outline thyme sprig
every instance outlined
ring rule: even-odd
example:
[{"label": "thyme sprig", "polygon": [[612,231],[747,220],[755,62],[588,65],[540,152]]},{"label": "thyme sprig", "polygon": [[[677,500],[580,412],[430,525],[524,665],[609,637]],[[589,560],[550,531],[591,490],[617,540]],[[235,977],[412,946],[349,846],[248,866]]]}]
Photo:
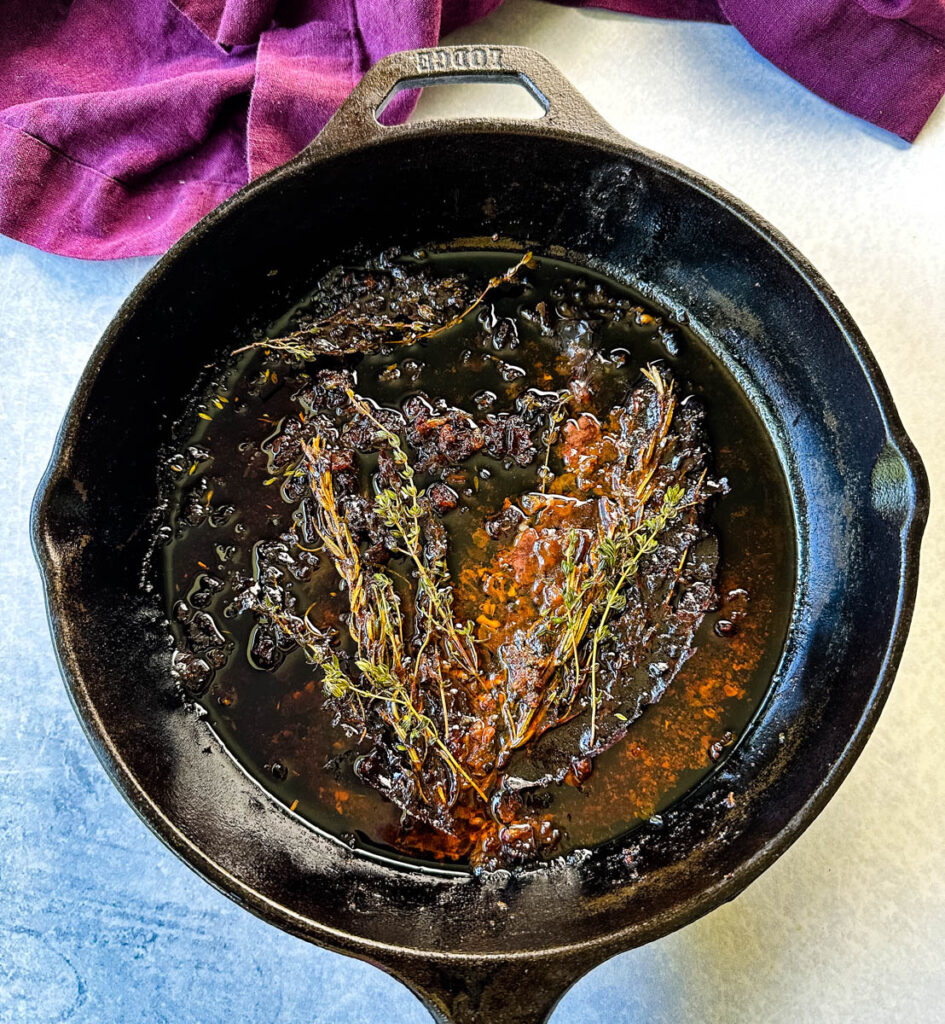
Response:
[{"label": "thyme sprig", "polygon": [[433,748],[452,771],[459,776],[485,801],[487,797],[482,789],[456,758],[441,735],[435,721],[418,708],[401,678],[393,673],[388,665],[360,658],[355,662],[370,687],[359,687],[346,676],[325,678],[325,692],[336,699],[344,699],[350,692],[363,699],[380,702],[390,709],[397,709],[399,713],[381,714],[394,730],[418,774],[422,769],[424,759],[416,748],[422,743]]},{"label": "thyme sprig", "polygon": [[[590,700],[591,710],[590,747],[594,745],[596,737],[596,719],[599,700],[597,689],[597,676],[600,645],[613,637],[609,619],[613,613],[623,611],[627,603],[625,589],[628,582],[636,576],[643,558],[659,548],[658,539],[668,525],[678,514],[685,495],[684,489],[677,484],[666,489],[660,509],[635,529],[628,529],[624,521],[612,537],[602,539],[597,549],[599,561],[605,573],[605,589],[587,660],[590,666]],[[579,671],[576,686],[581,687],[581,675]]]},{"label": "thyme sprig", "polygon": [[401,601],[390,577],[384,573],[367,571],[348,525],[338,511],[330,468],[324,456],[324,444],[320,438],[303,445],[303,457],[317,509],[315,528],[337,572],[346,585],[349,604],[348,628],[356,647],[355,663],[364,685],[357,685],[342,669],[336,654],[326,652],[322,644],[304,647],[312,660],[322,667],[324,692],[339,701],[352,694],[361,702],[377,703],[382,719],[390,725],[407,754],[422,793],[425,750],[432,748],[454,774],[460,777],[485,800],[484,792],[453,754],[432,717],[425,713],[415,695],[415,681],[406,649]]},{"label": "thyme sprig", "polygon": [[678,485],[668,486],[655,513],[643,514],[654,495],[654,475],[671,440],[670,429],[675,409],[675,388],[654,365],[642,371],[655,390],[659,417],[647,436],[635,446],[630,438],[623,438],[621,454],[612,472],[610,494],[599,501],[600,513],[596,530],[572,528],[568,531],[562,562],[561,603],[556,612],[532,626],[527,642],[536,649],[552,643],[545,661],[546,683],[540,702],[528,708],[514,732],[512,746],[520,746],[533,736],[556,703],[564,706],[564,713],[555,719],[559,723],[567,719],[583,693],[589,689],[588,701],[591,711],[589,747],[595,745],[600,697],[598,690],[598,667],[602,646],[612,637],[611,618],[626,607],[628,585],[637,577],[643,559],[657,550],[660,537],[684,506],[685,490]]},{"label": "thyme sprig", "polygon": [[[560,685],[549,685],[541,705],[531,709],[515,732],[512,747],[520,746],[535,733],[532,728],[563,695],[568,710],[558,723],[570,716],[570,710],[584,691],[589,689],[591,716],[589,746],[595,744],[600,696],[598,692],[598,668],[602,647],[613,638],[612,615],[626,610],[628,588],[638,575],[643,559],[659,549],[659,538],[684,506],[685,490],[677,484],[667,488],[659,509],[633,528],[623,519],[612,533],[599,525],[595,543],[584,544],[581,537],[589,532],[572,527],[568,532],[562,566],[561,604],[559,610],[538,624],[533,631],[533,636],[558,636],[546,661],[547,673],[560,675],[566,692],[562,695]],[[578,552],[583,545],[587,552],[581,557]]]},{"label": "thyme sprig", "polygon": [[[427,306],[420,307],[421,317],[410,320],[395,320],[388,317],[361,313],[352,314],[347,310],[343,309],[311,325],[279,338],[259,340],[233,350],[232,356],[257,348],[271,350],[303,360],[310,360],[322,356],[337,356],[371,351],[377,344],[403,346],[431,338],[456,326],[481,305],[496,288],[514,281],[523,268],[532,268],[537,264],[533,254],[530,250],[512,267],[501,275],[491,278],[476,298],[459,313],[442,325],[433,320],[433,311]],[[339,327],[351,329],[349,339],[339,340],[331,332]],[[381,335],[379,343],[371,334]]]},{"label": "thyme sprig", "polygon": [[348,388],[347,395],[355,409],[370,421],[391,453],[398,480],[397,486],[383,489],[375,496],[374,507],[380,518],[392,533],[395,541],[392,551],[410,559],[417,574],[418,586],[418,609],[430,632],[443,635],[447,646],[472,676],[478,676],[478,657],[471,623],[460,625],[455,620],[452,589],[449,571],[445,558],[428,555],[423,540],[423,524],[428,512],[422,507],[413,469],[397,435],[384,426],[367,404]]}]

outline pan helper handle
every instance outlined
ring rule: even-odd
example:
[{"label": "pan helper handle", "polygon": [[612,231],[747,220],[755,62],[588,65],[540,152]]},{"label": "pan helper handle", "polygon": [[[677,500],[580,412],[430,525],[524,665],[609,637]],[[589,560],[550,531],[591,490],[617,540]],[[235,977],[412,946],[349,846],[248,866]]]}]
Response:
[{"label": "pan helper handle", "polygon": [[594,136],[601,139],[625,142],[557,69],[541,54],[527,47],[483,45],[441,47],[400,52],[382,59],[369,70],[315,140],[296,158],[304,163],[393,136],[438,130],[456,121],[385,126],[377,118],[397,93],[412,88],[459,82],[494,82],[516,81],[526,88],[545,111],[538,119],[521,119],[533,129]]}]

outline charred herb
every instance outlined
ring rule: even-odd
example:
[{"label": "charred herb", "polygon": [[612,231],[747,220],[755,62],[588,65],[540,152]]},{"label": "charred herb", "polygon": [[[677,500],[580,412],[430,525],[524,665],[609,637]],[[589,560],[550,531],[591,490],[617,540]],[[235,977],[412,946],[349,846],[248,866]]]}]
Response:
[{"label": "charred herb", "polygon": [[[434,337],[456,326],[477,309],[495,290],[516,280],[522,270],[537,265],[533,255],[529,251],[511,268],[503,274],[492,278],[476,297],[459,313],[445,322],[438,322],[436,311],[428,307],[420,307],[415,318],[408,320],[395,319],[388,315],[354,314],[344,308],[312,325],[281,337],[261,340],[234,350],[234,355],[256,348],[261,348],[306,361],[323,356],[335,357],[374,351],[382,346],[406,346]],[[339,340],[337,328],[344,328],[347,338]]]}]

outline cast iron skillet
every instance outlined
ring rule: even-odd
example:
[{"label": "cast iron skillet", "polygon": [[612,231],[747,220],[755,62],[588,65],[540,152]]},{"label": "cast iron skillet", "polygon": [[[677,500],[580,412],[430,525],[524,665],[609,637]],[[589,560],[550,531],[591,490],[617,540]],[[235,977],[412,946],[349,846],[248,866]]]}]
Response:
[{"label": "cast iron skillet", "polygon": [[[34,505],[32,528],[62,670],[82,722],[115,783],[156,833],[201,875],[243,906],[300,937],[372,962],[409,984],[440,1021],[526,1024],[543,1021],[570,983],[611,955],[659,937],[733,897],[784,851],[822,808],[860,752],[889,691],[911,617],[928,496],[924,468],[900,424],[881,374],[848,313],[810,265],[762,220],[716,186],[618,136],[538,53],[516,47],[454,47],[394,55],[374,66],[318,139],[300,157],[249,186],[204,219],[146,275],[109,326],[80,382]],[[217,743],[204,722],[183,709],[171,678],[160,590],[144,588],[158,494],[157,454],[186,412],[191,384],[208,379],[206,365],[246,340],[249,327],[266,324],[332,265],[392,246],[453,245],[527,247],[588,265],[634,285],[687,322],[724,361],[761,413],[788,478],[797,532],[797,586],[788,640],[766,704],[739,745],[709,781],[650,825],[581,856],[524,874],[462,875],[410,868],[367,857],[317,833],[256,786]],[[538,121],[472,120],[382,128],[374,113],[397,87],[457,78],[519,80],[547,110]]]}]

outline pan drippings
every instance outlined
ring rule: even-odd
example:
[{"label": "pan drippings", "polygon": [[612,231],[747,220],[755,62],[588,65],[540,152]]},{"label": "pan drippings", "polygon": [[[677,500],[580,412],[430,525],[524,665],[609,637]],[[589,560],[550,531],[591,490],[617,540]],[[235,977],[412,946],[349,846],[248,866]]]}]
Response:
[{"label": "pan drippings", "polygon": [[252,775],[289,808],[349,843],[488,869],[524,864],[607,839],[656,814],[706,774],[743,731],[766,689],[783,641],[793,589],[793,543],[785,485],[762,426],[729,376],[694,337],[627,289],[558,261],[494,253],[386,254],[370,265],[333,271],[271,331],[232,356],[195,412],[197,429],[167,464],[177,488],[165,565],[176,674],[189,701],[199,703],[222,740]]}]

